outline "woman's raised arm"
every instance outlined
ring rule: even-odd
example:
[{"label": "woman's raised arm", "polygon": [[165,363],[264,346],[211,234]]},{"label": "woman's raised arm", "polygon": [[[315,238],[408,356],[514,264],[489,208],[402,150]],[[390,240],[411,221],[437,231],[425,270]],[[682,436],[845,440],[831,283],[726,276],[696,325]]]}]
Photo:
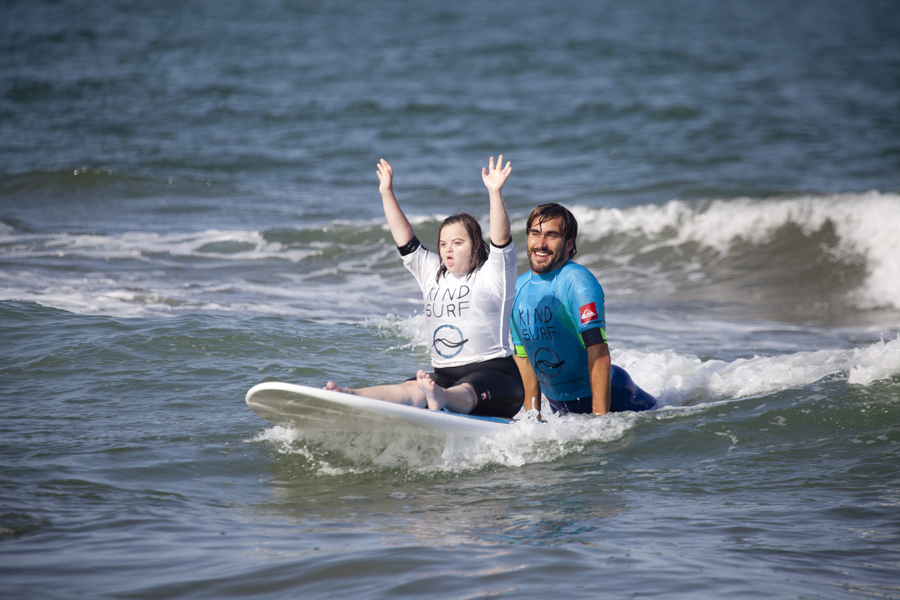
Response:
[{"label": "woman's raised arm", "polygon": [[491,242],[496,246],[504,246],[509,242],[511,235],[510,219],[502,195],[502,188],[511,172],[512,167],[510,161],[503,167],[503,155],[500,155],[495,169],[494,157],[490,157],[489,169],[482,168],[482,179],[489,192],[490,204],[490,219],[489,230]]},{"label": "woman's raised arm", "polygon": [[404,246],[412,240],[415,234],[411,225],[399,205],[392,189],[392,168],[386,160],[381,159],[378,165],[378,177],[380,181],[379,190],[381,194],[386,220],[394,240],[398,247]]}]

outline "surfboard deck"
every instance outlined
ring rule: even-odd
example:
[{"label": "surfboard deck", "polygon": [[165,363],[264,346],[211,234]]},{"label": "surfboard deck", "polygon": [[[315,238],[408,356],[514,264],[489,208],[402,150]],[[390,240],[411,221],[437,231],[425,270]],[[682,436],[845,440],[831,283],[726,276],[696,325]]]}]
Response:
[{"label": "surfboard deck", "polygon": [[509,426],[510,420],[490,417],[480,417],[418,408],[322,389],[280,382],[267,382],[256,385],[246,393],[246,404],[258,415],[273,424],[316,433],[341,433],[367,430],[373,428],[453,434],[470,437],[486,435],[502,431]]}]

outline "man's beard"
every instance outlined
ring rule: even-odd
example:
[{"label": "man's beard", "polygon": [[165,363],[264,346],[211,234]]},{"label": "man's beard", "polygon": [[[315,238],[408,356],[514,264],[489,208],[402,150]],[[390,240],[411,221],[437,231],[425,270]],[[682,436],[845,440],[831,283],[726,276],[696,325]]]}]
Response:
[{"label": "man's beard", "polygon": [[[528,253],[529,261],[532,271],[538,274],[548,273],[559,268],[565,264],[567,260],[564,251],[564,247],[560,252],[555,254],[550,252],[549,248],[543,247],[545,248],[532,248]],[[535,266],[532,256],[535,251],[545,252],[550,254],[550,261],[542,265]]]}]

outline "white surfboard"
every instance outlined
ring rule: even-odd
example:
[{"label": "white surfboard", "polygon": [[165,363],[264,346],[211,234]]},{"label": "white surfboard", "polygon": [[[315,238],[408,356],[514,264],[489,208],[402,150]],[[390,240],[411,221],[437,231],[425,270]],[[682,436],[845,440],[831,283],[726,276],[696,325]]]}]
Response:
[{"label": "white surfboard", "polygon": [[246,393],[246,403],[257,414],[271,423],[318,435],[332,433],[350,433],[377,429],[385,431],[395,430],[434,434],[454,434],[467,437],[476,437],[502,431],[509,426],[510,420],[490,417],[480,417],[418,408],[327,390],[279,382],[268,382],[256,385]]}]

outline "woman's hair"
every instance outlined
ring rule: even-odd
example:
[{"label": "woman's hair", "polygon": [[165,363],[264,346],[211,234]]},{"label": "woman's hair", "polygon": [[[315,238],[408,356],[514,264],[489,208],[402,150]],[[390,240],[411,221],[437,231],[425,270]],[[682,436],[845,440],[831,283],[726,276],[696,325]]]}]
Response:
[{"label": "woman's hair", "polygon": [[576,241],[578,230],[578,226],[577,221],[570,211],[564,207],[556,203],[550,203],[537,206],[531,212],[527,220],[526,229],[526,237],[531,230],[533,225],[539,225],[547,221],[552,220],[558,217],[561,218],[562,231],[560,232],[564,237],[565,241],[572,240],[573,245],[568,258],[572,259],[577,252]]},{"label": "woman's hair", "polygon": [[[466,275],[468,277],[477,270],[487,261],[488,253],[486,246],[483,239],[482,231],[479,223],[473,216],[467,213],[459,213],[447,217],[441,224],[438,230],[438,249],[440,249],[440,236],[444,227],[454,224],[461,224],[464,228],[470,239],[472,244],[472,253],[470,265]],[[436,281],[440,282],[440,278],[446,274],[447,270],[446,266],[442,260],[436,276]]]}]

